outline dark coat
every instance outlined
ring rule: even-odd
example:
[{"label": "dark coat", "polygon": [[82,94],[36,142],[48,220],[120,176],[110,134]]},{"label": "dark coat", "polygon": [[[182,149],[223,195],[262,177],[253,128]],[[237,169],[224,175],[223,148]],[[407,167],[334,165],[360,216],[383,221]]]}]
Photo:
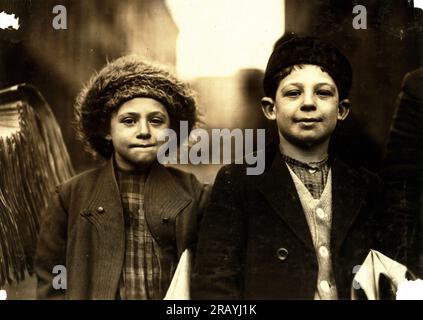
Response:
[{"label": "dark coat", "polygon": [[[232,165],[222,168],[217,177],[212,193],[209,205],[201,224],[196,262],[192,279],[192,295],[194,299],[313,299],[317,285],[318,263],[310,232],[295,186],[279,152],[274,152],[272,156],[266,155],[267,165],[264,173],[259,176],[246,176],[244,165]],[[371,248],[380,250],[378,226],[380,183],[377,177],[364,169],[353,169],[336,158],[332,163],[332,210],[333,217],[331,237],[331,247],[333,266],[339,298],[349,300],[354,266],[361,264]]]},{"label": "dark coat", "polygon": [[398,234],[392,239],[399,249],[396,255],[398,260],[406,265],[416,276],[423,277],[423,138],[423,67],[407,74],[404,78],[396,112],[393,121],[386,150],[386,154],[382,168],[382,177],[385,183],[387,211],[389,215],[395,216],[397,222],[389,232]]},{"label": "dark coat", "polygon": [[[59,187],[43,217],[36,255],[35,268],[38,280],[37,298],[98,299],[115,299],[124,262],[125,246],[124,216],[117,183],[114,175],[113,162],[109,161],[105,166],[80,174]],[[147,178],[145,188],[145,204],[146,220],[153,236],[165,252],[180,256],[186,248],[194,249],[196,241],[198,221],[206,194],[204,186],[192,175],[173,168],[167,168],[156,163],[152,167]],[[67,290],[55,290],[52,286],[53,277],[52,270],[55,265],[65,265],[67,272]]]}]

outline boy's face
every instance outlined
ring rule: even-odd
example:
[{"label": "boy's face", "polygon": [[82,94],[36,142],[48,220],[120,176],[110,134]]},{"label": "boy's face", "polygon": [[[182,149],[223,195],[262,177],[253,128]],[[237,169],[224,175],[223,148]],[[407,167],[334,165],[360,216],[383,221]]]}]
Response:
[{"label": "boy's face", "polygon": [[121,169],[128,170],[133,170],[150,164],[155,161],[157,155],[158,149],[163,142],[158,140],[159,131],[169,128],[170,120],[167,110],[160,102],[151,98],[135,98],[122,104],[117,111],[113,113],[111,118],[110,133],[105,138],[112,141],[114,149],[114,153],[117,164]]},{"label": "boy's face", "polygon": [[280,138],[288,143],[297,147],[312,147],[324,143],[328,143],[331,135],[336,127],[337,121],[345,119],[349,110],[346,101],[339,104],[338,91],[336,85],[330,75],[322,70],[320,66],[310,65],[304,65],[300,67],[295,67],[291,73],[280,81],[274,100],[268,97],[262,99],[263,110],[267,118],[271,120],[276,120]]}]

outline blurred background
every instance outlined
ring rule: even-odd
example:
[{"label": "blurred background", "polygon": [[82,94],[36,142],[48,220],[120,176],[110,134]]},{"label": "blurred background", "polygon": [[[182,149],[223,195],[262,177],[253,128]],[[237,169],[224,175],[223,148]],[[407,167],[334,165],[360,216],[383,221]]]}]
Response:
[{"label": "blurred background", "polygon": [[[205,128],[266,128],[266,142],[275,137],[276,132],[272,124],[266,121],[260,110],[260,100],[263,95],[261,79],[274,43],[285,31],[317,36],[330,41],[339,47],[351,61],[355,73],[351,92],[352,112],[338,134],[338,151],[346,161],[364,166],[375,172],[380,170],[402,80],[406,73],[422,65],[422,10],[415,8],[413,0],[363,0],[357,1],[313,0],[127,0],[60,0],[35,0],[7,1],[1,0],[0,12],[13,13],[19,18],[20,29],[0,30],[0,89],[20,83],[30,83],[37,87],[50,105],[59,125],[75,171],[80,172],[99,164],[83,151],[82,144],[76,140],[73,122],[73,103],[83,84],[108,61],[127,54],[136,53],[166,66],[190,83],[196,93]],[[212,183],[220,166],[216,165],[185,166],[184,170],[194,172],[201,181]],[[9,298],[32,298],[34,286],[33,277],[26,282],[8,289]],[[65,6],[67,13],[67,30],[55,30],[51,24],[56,15],[51,11],[57,3]],[[353,7],[359,4],[367,8],[367,29],[354,29],[352,23],[354,18]]]}]

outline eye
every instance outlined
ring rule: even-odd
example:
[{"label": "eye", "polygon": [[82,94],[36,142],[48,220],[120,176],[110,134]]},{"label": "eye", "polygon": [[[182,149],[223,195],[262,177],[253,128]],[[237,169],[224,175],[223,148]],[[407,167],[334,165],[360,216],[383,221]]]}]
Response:
[{"label": "eye", "polygon": [[152,119],[151,117],[150,123],[152,123],[154,125],[161,125],[165,123],[165,119],[164,119],[161,117],[153,117]]},{"label": "eye", "polygon": [[134,125],[136,122],[137,121],[133,118],[131,117],[127,117],[125,118],[124,118],[120,121],[124,124],[130,126],[130,125]]},{"label": "eye", "polygon": [[317,95],[321,96],[322,97],[331,97],[333,96],[333,92],[329,90],[328,90],[321,89],[317,91]]},{"label": "eye", "polygon": [[299,90],[289,90],[285,92],[284,95],[284,96],[289,97],[293,97],[291,98],[297,97],[301,95],[301,91]]}]

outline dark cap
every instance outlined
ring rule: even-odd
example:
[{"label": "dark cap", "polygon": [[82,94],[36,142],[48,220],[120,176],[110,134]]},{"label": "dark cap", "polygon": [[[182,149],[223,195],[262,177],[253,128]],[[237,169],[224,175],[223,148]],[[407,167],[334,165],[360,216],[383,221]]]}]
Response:
[{"label": "dark cap", "polygon": [[289,35],[280,38],[276,43],[268,62],[264,76],[263,85],[266,96],[273,96],[278,84],[273,83],[277,80],[279,82],[278,76],[283,69],[296,65],[305,64],[317,65],[323,67],[333,79],[337,86],[340,100],[347,98],[351,87],[352,79],[352,68],[347,58],[334,46],[322,40],[311,37],[301,37]]}]

